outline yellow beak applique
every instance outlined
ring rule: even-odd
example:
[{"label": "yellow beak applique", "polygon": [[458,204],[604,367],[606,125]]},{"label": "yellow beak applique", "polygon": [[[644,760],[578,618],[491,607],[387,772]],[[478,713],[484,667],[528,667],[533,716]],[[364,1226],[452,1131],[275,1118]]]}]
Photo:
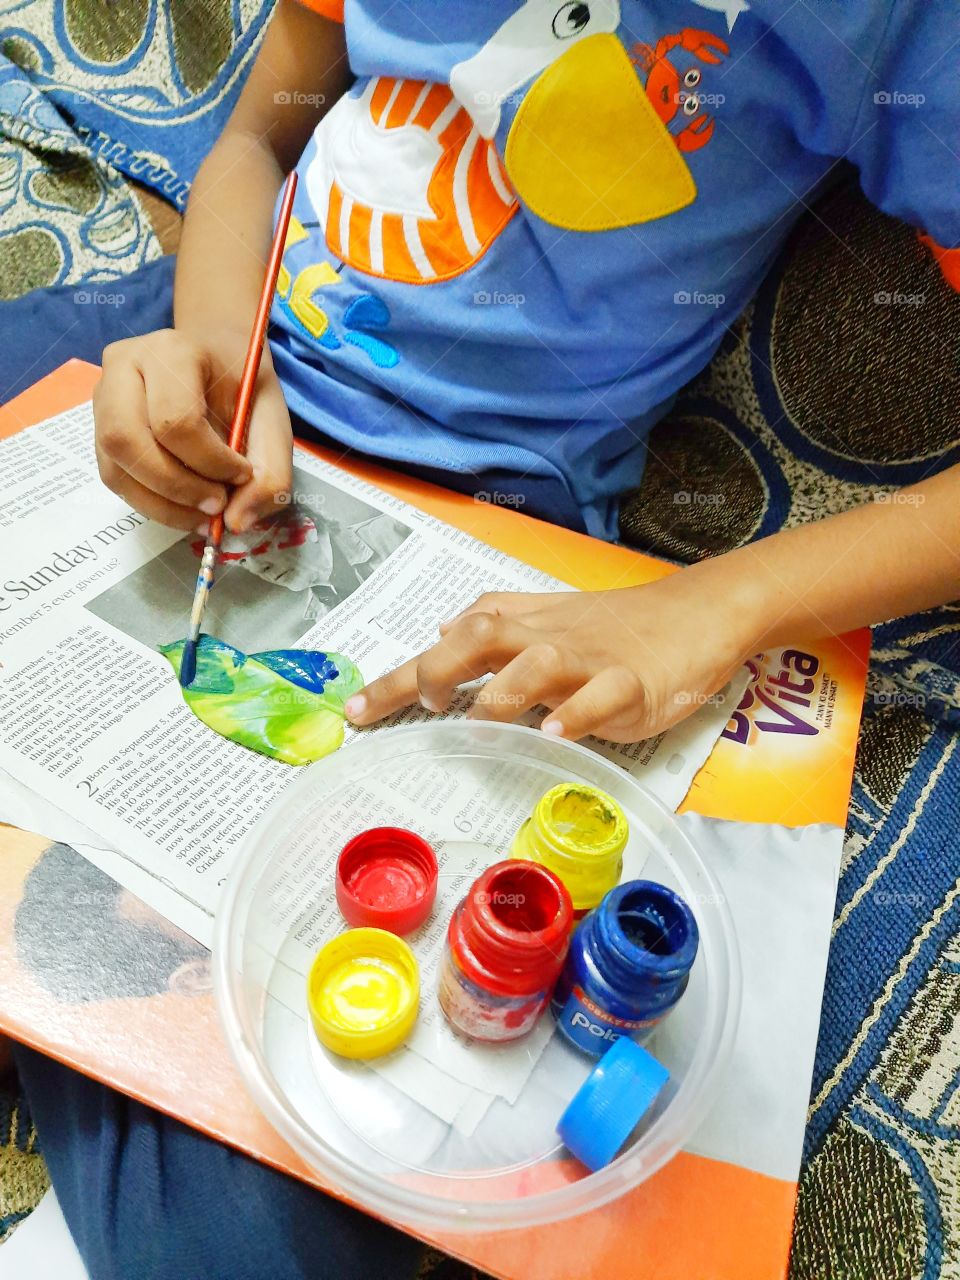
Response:
[{"label": "yellow beak applique", "polygon": [[509,132],[504,164],[520,199],[541,219],[567,230],[593,232],[616,229],[661,218],[688,206],[696,197],[696,184],[670,133],[656,114],[618,37],[599,33],[579,41],[543,72],[528,92]]}]

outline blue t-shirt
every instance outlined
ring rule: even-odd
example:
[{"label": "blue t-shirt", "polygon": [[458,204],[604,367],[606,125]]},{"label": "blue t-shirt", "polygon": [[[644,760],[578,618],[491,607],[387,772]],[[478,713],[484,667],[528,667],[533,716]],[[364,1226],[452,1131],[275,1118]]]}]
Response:
[{"label": "blue t-shirt", "polygon": [[573,0],[421,0],[345,0],[346,37],[356,84],[326,113],[298,164],[300,183],[273,320],[272,349],[292,410],[345,445],[388,460],[460,473],[482,490],[487,479],[549,496],[540,514],[615,537],[618,495],[640,481],[648,432],[682,385],[702,369],[840,156],[854,161],[866,194],[883,209],[923,229],[942,247],[960,242],[960,96],[956,88],[960,11],[955,0]]}]

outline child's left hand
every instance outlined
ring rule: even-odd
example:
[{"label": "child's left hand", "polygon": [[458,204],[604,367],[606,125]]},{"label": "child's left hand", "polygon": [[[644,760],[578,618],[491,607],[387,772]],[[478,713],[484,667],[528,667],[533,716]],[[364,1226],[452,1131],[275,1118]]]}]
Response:
[{"label": "child's left hand", "polygon": [[754,633],[742,604],[727,597],[714,598],[713,581],[704,564],[648,585],[600,592],[488,594],[440,628],[441,640],[429,650],[376,681],[346,704],[350,720],[364,726],[418,700],[430,711],[443,711],[458,686],[495,672],[478,694],[470,714],[474,718],[509,722],[540,703],[552,709],[541,726],[547,732],[575,740],[591,733],[621,743],[652,737],[682,719],[719,690],[754,649]]},{"label": "child's left hand", "polygon": [[719,690],[749,655],[806,637],[838,635],[881,619],[903,616],[958,598],[960,582],[960,464],[896,494],[897,501],[867,502],[845,513],[779,533],[693,565],[649,585],[597,592],[488,594],[442,627],[439,644],[375,682],[347,702],[349,719],[364,726],[418,700],[430,710],[443,711],[457,686],[496,673],[477,695],[471,715],[506,722],[540,703],[552,708],[541,728],[572,740],[591,734],[623,742],[639,741],[671,727]]}]

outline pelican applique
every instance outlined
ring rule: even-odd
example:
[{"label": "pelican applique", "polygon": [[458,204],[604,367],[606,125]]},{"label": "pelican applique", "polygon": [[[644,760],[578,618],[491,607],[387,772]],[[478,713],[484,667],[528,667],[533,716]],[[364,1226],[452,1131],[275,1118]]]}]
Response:
[{"label": "pelican applique", "polygon": [[[664,217],[689,205],[696,197],[696,185],[681,150],[649,96],[617,32],[621,19],[620,0],[526,0],[473,56],[452,67],[448,85],[375,77],[359,93],[340,100],[317,127],[315,156],[307,169],[307,186],[331,251],[346,263],[373,276],[421,284],[458,276],[480,259],[522,204],[546,222],[569,231],[594,232],[622,228]],[[495,142],[506,102],[523,89],[525,93],[510,127],[502,160]]]}]

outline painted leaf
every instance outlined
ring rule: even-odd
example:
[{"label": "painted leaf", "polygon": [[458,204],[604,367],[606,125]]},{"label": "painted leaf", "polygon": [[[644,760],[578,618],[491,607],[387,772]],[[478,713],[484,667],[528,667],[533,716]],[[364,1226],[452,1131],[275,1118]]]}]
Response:
[{"label": "painted leaf", "polygon": [[[305,765],[338,749],[344,737],[344,703],[363,686],[363,678],[354,664],[342,655],[304,650],[279,650],[247,655],[216,638],[204,635],[198,644],[196,677],[189,688],[181,690],[188,707],[203,723],[225,738],[290,765]],[[179,678],[184,640],[159,648]]]}]

